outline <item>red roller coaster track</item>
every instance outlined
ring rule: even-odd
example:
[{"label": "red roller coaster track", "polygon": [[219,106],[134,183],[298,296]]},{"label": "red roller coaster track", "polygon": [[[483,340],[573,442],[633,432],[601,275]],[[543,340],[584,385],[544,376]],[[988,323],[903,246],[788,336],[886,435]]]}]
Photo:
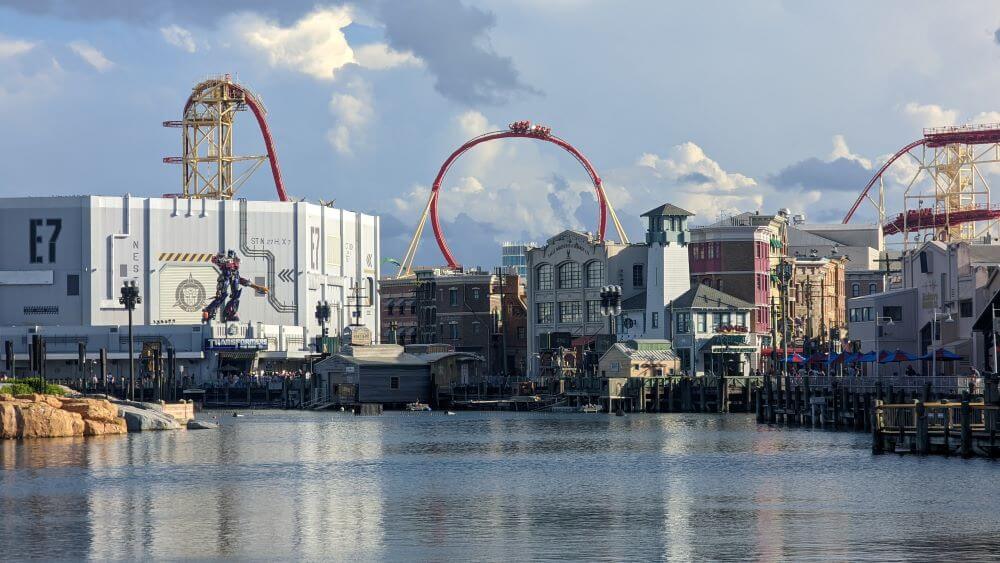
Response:
[{"label": "red roller coaster track", "polygon": [[[290,201],[284,186],[282,176],[273,138],[266,119],[266,111],[261,103],[251,91],[239,84],[226,81],[225,86],[235,92],[242,93],[246,103],[254,115],[264,141],[278,199],[283,202]],[[186,114],[191,105],[195,101],[196,95],[206,88],[213,85],[218,81],[210,81],[202,84],[201,88],[195,90],[187,100],[184,107],[184,114]]]},{"label": "red roller coaster track", "polygon": [[[847,224],[851,219],[873,187],[894,162],[918,146],[924,146],[930,148],[940,147],[950,144],[963,144],[976,145],[1000,143],[1000,128],[996,125],[952,127],[924,130],[924,137],[905,146],[889,158],[878,170],[862,191],[844,218],[842,223]],[[938,212],[929,208],[908,211],[900,214],[882,226],[884,234],[888,235],[912,232],[964,223],[993,220],[1000,218],[1000,208],[988,207],[971,208],[948,213]]]},{"label": "red roller coaster track", "polygon": [[532,127],[529,121],[519,121],[512,124],[509,130],[487,133],[470,140],[454,151],[441,166],[432,186],[432,198],[430,204],[430,218],[437,243],[450,268],[460,268],[448,246],[440,225],[437,208],[442,181],[453,163],[463,154],[477,145],[493,140],[509,138],[523,138],[540,140],[554,144],[569,152],[585,169],[593,183],[599,205],[599,222],[598,239],[603,240],[606,232],[608,205],[602,186],[602,180],[588,159],[570,143],[552,134],[549,128],[536,125]]}]

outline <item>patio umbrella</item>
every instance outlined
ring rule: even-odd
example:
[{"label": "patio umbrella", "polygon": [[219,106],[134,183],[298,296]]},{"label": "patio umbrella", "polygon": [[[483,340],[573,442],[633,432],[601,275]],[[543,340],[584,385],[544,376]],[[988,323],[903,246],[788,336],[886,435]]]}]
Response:
[{"label": "patio umbrella", "polygon": [[874,351],[870,351],[859,356],[857,361],[865,363],[877,362],[878,358],[878,353]]},{"label": "patio umbrella", "polygon": [[836,365],[844,363],[845,358],[848,353],[831,353],[825,362],[831,365]]},{"label": "patio umbrella", "polygon": [[808,363],[812,364],[815,363],[824,363],[826,360],[826,355],[818,352],[811,355],[808,359]]},{"label": "patio umbrella", "polygon": [[891,353],[887,353],[881,358],[879,363],[885,364],[888,363],[894,363],[917,360],[917,356],[898,349]]},{"label": "patio umbrella", "polygon": [[793,353],[785,358],[784,361],[786,363],[795,363],[799,364],[807,362],[807,359],[802,355],[797,353]]},{"label": "patio umbrella", "polygon": [[[936,352],[936,361],[954,361],[961,360],[962,357],[950,351],[943,349],[938,349]],[[935,353],[929,351],[928,353],[920,357],[921,360],[930,360],[934,359]]]},{"label": "patio umbrella", "polygon": [[842,353],[843,358],[842,362],[846,364],[853,363],[858,363],[860,359],[861,355],[858,353]]}]

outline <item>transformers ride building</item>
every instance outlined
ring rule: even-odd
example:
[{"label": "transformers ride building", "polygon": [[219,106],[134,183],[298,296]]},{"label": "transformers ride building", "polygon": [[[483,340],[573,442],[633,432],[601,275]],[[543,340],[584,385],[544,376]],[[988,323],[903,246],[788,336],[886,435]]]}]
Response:
[{"label": "transformers ride building", "polygon": [[[252,93],[226,76],[198,83],[186,105],[184,121],[164,124],[184,128],[184,157],[163,159],[184,165],[183,193],[157,197],[83,195],[79,196],[0,198],[0,321],[0,341],[12,341],[18,374],[27,371],[31,338],[37,333],[45,339],[47,355],[46,372],[52,378],[76,378],[79,342],[85,344],[87,361],[96,360],[102,347],[109,353],[111,375],[128,373],[128,312],[118,300],[123,283],[137,282],[143,301],[134,310],[135,358],[149,342],[174,350],[182,376],[195,383],[217,380],[221,374],[306,369],[309,356],[315,354],[323,331],[315,312],[320,302],[330,306],[330,320],[323,319],[330,337],[350,337],[362,325],[378,338],[379,218],[334,208],[330,204],[288,200],[260,102]],[[251,201],[233,198],[242,177],[232,168],[255,159],[270,160],[279,201]],[[249,108],[256,114],[269,153],[262,157],[232,157],[231,140],[233,114]],[[212,316],[207,314],[224,280],[227,294]],[[235,264],[239,270],[230,272],[217,264]]]}]

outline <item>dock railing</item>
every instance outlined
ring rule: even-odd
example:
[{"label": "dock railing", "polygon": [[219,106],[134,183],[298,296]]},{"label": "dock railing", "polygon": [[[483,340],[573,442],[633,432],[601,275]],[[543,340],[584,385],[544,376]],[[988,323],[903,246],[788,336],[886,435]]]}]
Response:
[{"label": "dock railing", "polygon": [[970,402],[967,392],[961,401],[921,402],[894,404],[876,403],[872,428],[873,434],[873,453],[883,453],[887,447],[892,451],[909,446],[914,453],[925,454],[932,453],[935,448],[946,454],[951,453],[956,439],[959,453],[967,457],[973,455],[974,448],[987,452],[991,457],[997,453],[997,435],[1000,406],[981,402]]},{"label": "dock railing", "polygon": [[813,388],[824,388],[836,383],[837,387],[856,392],[874,392],[880,383],[883,390],[887,390],[890,386],[896,390],[904,390],[912,392],[928,389],[932,392],[959,395],[964,392],[977,393],[983,390],[983,377],[949,376],[883,376],[879,377],[869,376],[834,376],[820,375],[800,376],[796,375],[792,377],[793,384],[800,385],[804,377],[808,377],[809,383]]}]

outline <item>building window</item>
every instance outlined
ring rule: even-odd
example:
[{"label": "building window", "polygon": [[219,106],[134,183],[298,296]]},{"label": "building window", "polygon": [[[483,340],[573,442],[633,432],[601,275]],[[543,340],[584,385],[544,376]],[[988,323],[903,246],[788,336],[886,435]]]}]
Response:
[{"label": "building window", "polygon": [[590,262],[586,265],[586,286],[589,288],[601,287],[605,282],[605,268],[603,262],[595,260]]},{"label": "building window", "polygon": [[[416,314],[416,306],[415,302],[410,305],[410,314]],[[401,314],[403,314],[403,305],[401,305]]]},{"label": "building window", "polygon": [[387,308],[387,313],[386,311],[387,316],[393,316],[393,311],[394,307],[391,305],[390,304]]},{"label": "building window", "polygon": [[449,304],[452,306],[458,306],[458,288],[449,288]]},{"label": "building window", "polygon": [[581,269],[579,264],[574,262],[568,262],[559,266],[559,289],[575,289],[581,287]]},{"label": "building window", "polygon": [[971,300],[964,300],[959,303],[959,316],[963,318],[968,318],[973,316],[973,306]]},{"label": "building window", "polygon": [[472,291],[472,299],[477,300],[481,299],[480,298],[480,292],[479,288],[473,288]]},{"label": "building window", "polygon": [[859,297],[860,295],[861,287],[859,283],[854,283],[853,282],[851,291],[852,297]]},{"label": "building window", "polygon": [[717,280],[717,289],[720,291],[724,290],[723,289],[723,281],[721,278]]},{"label": "building window", "polygon": [[891,319],[894,323],[902,321],[902,306],[882,306],[882,316]]},{"label": "building window", "polygon": [[400,386],[400,381],[398,376],[391,376],[390,379],[389,386],[391,390],[399,390]]},{"label": "building window", "polygon": [[526,342],[526,327],[522,326],[518,326],[520,327],[517,327],[517,337],[518,341],[525,342]]},{"label": "building window", "polygon": [[632,283],[633,287],[644,287],[644,266],[641,264],[634,264],[632,270]]},{"label": "building window", "polygon": [[79,286],[80,276],[77,274],[68,274],[67,277],[67,296],[79,296]]},{"label": "building window", "polygon": [[449,323],[449,338],[452,340],[459,340],[459,327],[458,323],[453,321],[453,322]]},{"label": "building window", "polygon": [[696,316],[696,331],[702,333],[706,332],[707,326],[707,315],[704,313],[698,313]]},{"label": "building window", "polygon": [[676,332],[683,334],[690,332],[690,313],[678,313],[676,321]]},{"label": "building window", "polygon": [[552,268],[551,264],[543,264],[537,267],[537,290],[549,290],[553,289]]},{"label": "building window", "polygon": [[537,316],[536,314],[537,323],[542,324],[551,324],[553,321],[553,303],[547,302],[542,303],[537,303],[536,306]]},{"label": "building window", "polygon": [[601,322],[600,302],[599,300],[588,300],[587,303],[587,322]]},{"label": "building window", "polygon": [[868,294],[871,295],[877,293],[877,284],[875,283],[870,283],[868,287]]},{"label": "building window", "polygon": [[473,334],[479,335],[481,331],[481,323],[478,321],[473,321],[472,326],[472,328]]},{"label": "building window", "polygon": [[581,302],[577,301],[559,302],[559,323],[578,323],[582,321]]},{"label": "building window", "polygon": [[654,328],[658,328],[658,312],[652,312],[651,317],[651,327]]},{"label": "building window", "polygon": [[746,313],[737,313],[733,315],[733,325],[736,326],[743,327],[747,326],[746,319]]}]

